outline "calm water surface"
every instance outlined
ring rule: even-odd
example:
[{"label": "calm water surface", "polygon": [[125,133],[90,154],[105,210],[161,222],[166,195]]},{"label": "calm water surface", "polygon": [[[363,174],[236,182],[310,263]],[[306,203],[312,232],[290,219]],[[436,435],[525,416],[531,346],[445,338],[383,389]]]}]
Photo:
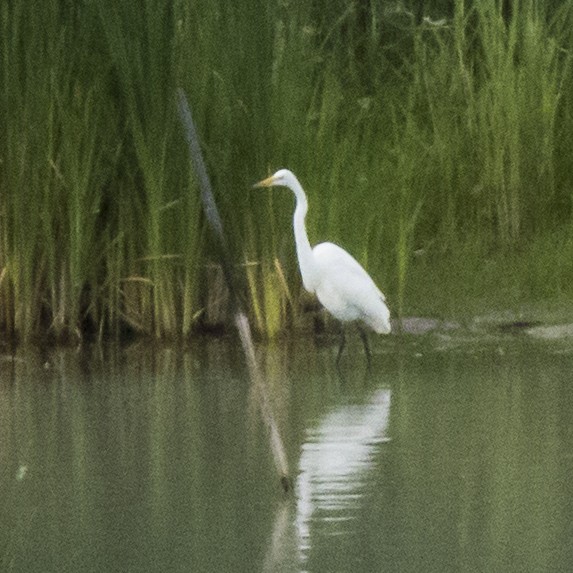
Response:
[{"label": "calm water surface", "polygon": [[147,347],[68,349],[42,353],[30,350],[0,355],[0,571],[29,572],[430,572],[573,572],[573,341],[533,341],[517,337],[432,336],[377,339],[372,370],[367,373],[359,341],[350,344],[339,374],[334,366],[335,347],[306,340],[258,348],[269,392],[286,445],[294,486],[293,495],[285,496],[280,489],[269,448],[268,437],[235,340],[200,342],[185,350]]}]

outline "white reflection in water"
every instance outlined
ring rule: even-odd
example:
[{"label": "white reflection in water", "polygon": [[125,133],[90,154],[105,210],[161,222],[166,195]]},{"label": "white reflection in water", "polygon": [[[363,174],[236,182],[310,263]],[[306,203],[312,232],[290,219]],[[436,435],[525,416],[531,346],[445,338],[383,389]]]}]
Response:
[{"label": "white reflection in water", "polygon": [[[379,444],[390,440],[387,434],[389,419],[391,393],[389,389],[380,389],[373,394],[370,401],[365,404],[343,406],[328,414],[318,426],[308,431],[307,442],[303,445],[300,463],[300,471],[297,481],[297,508],[296,525],[300,556],[303,561],[312,545],[311,525],[322,522],[330,524],[343,523],[356,517],[353,510],[359,507],[367,472],[372,467],[374,455]],[[345,532],[333,528],[329,533],[336,534]]]}]

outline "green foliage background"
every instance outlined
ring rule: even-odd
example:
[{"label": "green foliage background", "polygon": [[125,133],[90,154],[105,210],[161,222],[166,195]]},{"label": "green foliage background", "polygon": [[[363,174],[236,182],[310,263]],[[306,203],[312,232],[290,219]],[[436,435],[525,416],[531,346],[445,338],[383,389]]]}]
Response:
[{"label": "green foliage background", "polygon": [[300,3],[287,0],[206,1],[48,0],[38,4],[5,0],[0,9],[0,331],[24,340],[48,333],[58,339],[138,332],[157,338],[184,338],[203,326],[225,321],[225,296],[176,115],[175,88],[183,86],[191,102],[246,299],[258,331],[271,337],[289,325],[300,325],[300,287],[290,226],[293,199],[287,192],[251,192],[251,184],[282,166],[296,171],[310,198],[308,225],[311,241],[336,240],[365,265],[388,296],[394,314],[423,312],[441,316],[496,307],[508,308],[534,300],[567,300],[572,294],[573,256],[571,140],[573,135],[571,56],[573,25],[572,1],[505,0],[404,2],[343,0]]}]

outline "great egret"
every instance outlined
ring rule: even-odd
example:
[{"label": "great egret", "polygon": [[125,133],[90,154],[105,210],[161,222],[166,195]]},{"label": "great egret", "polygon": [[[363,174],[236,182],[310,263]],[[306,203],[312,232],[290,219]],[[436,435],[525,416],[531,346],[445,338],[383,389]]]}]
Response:
[{"label": "great egret", "polygon": [[[306,194],[295,175],[287,169],[281,169],[272,176],[257,183],[255,187],[285,186],[294,192],[296,199],[296,207],[294,212],[293,223],[297,255],[303,283],[306,290],[315,294],[320,302],[334,317],[342,322],[361,321],[380,334],[390,333],[390,312],[385,303],[385,297],[365,270],[349,253],[334,243],[328,242],[321,243],[312,248],[306,231],[305,222],[308,206]],[[358,326],[369,364],[370,356],[366,332]],[[337,365],[345,345],[345,335],[343,326],[341,342],[336,361]]]}]

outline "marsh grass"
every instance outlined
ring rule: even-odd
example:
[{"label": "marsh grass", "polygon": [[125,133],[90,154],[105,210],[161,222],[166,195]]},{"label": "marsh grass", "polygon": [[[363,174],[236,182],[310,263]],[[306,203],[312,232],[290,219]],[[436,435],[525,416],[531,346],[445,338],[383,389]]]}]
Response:
[{"label": "marsh grass", "polygon": [[213,268],[218,255],[203,224],[197,191],[176,117],[175,88],[182,86],[192,105],[236,267],[258,333],[269,336],[300,322],[300,287],[291,228],[293,201],[289,193],[250,191],[251,184],[281,166],[295,170],[309,195],[308,231],[312,242],[334,240],[352,252],[368,269],[387,295],[394,314],[453,312],[469,299],[488,300],[496,279],[513,287],[505,290],[508,305],[523,299],[571,296],[572,198],[573,176],[569,161],[573,137],[571,58],[573,3],[514,2],[509,16],[499,1],[455,2],[450,13],[440,13],[440,3],[425,3],[432,21],[389,2],[369,4],[334,2],[329,9],[253,0],[242,3],[145,0],[137,5],[107,0],[71,4],[47,0],[40,10],[20,2],[0,5],[0,131],[0,330],[24,339],[47,333],[60,340],[134,331],[157,338],[185,337],[225,315]]}]

